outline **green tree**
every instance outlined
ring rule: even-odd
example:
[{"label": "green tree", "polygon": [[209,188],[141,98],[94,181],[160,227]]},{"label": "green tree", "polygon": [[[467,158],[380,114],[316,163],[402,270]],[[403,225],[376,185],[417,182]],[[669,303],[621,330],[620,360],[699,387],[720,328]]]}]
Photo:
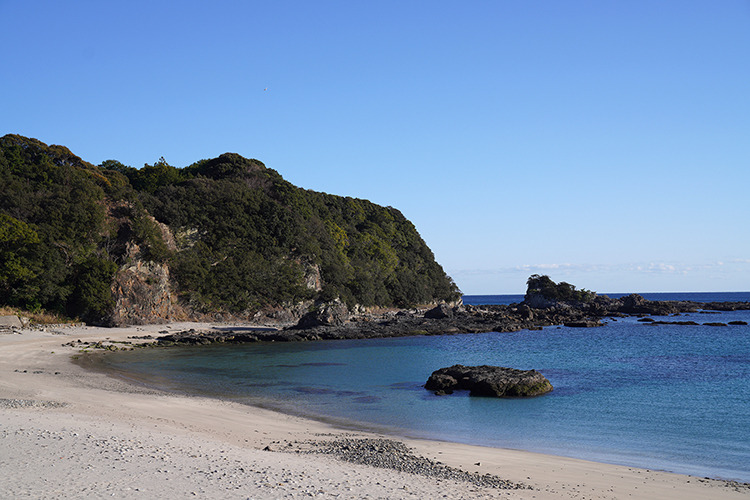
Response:
[{"label": "green tree", "polygon": [[38,275],[39,263],[33,256],[37,252],[40,240],[36,231],[27,224],[6,214],[0,213],[0,303],[25,306],[25,302],[33,301],[33,289],[26,285]]},{"label": "green tree", "polygon": [[565,302],[590,302],[596,297],[596,293],[585,289],[577,290],[575,286],[565,282],[555,283],[549,276],[545,275],[533,274],[527,279],[527,285],[526,300],[535,295],[540,295],[549,300]]},{"label": "green tree", "polygon": [[136,190],[149,193],[153,193],[160,187],[177,183],[184,179],[178,169],[168,164],[162,156],[159,160],[152,165],[145,164],[143,168],[139,170],[131,171],[127,174],[131,183]]},{"label": "green tree", "polygon": [[[48,146],[37,140],[11,135],[0,138],[0,211],[3,217],[4,260],[0,265],[0,300],[32,303],[87,318],[105,315],[112,305],[111,286],[117,264],[122,264],[133,244],[138,244],[143,258],[168,263],[181,297],[206,311],[250,312],[253,308],[316,297],[370,305],[407,305],[460,298],[460,291],[436,261],[414,226],[399,211],[364,200],[321,193],[297,188],[260,162],[230,152],[180,169],[169,165],[163,158],[138,170],[109,159],[94,167],[61,146]],[[324,289],[317,294],[304,286],[304,271],[315,266],[319,269]],[[174,233],[178,251],[169,251],[157,222],[166,224]]]},{"label": "green tree", "polygon": [[77,316],[89,321],[99,322],[110,315],[115,304],[111,289],[111,285],[118,266],[107,259],[91,256],[75,267],[72,279],[74,284],[73,292],[67,305],[67,311],[72,316]]}]

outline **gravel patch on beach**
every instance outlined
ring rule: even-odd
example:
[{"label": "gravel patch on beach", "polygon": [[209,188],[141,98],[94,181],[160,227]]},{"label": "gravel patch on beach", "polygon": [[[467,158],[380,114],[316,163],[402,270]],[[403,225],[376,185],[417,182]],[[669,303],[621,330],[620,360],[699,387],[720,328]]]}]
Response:
[{"label": "gravel patch on beach", "polygon": [[0,408],[57,408],[66,406],[67,404],[53,401],[44,401],[24,399],[0,399]]},{"label": "gravel patch on beach", "polygon": [[515,483],[490,474],[482,475],[468,472],[448,466],[414,454],[404,443],[388,439],[376,438],[344,438],[328,441],[315,441],[308,443],[313,447],[306,453],[311,453],[331,455],[343,461],[429,477],[445,479],[462,482],[467,482],[483,488],[510,489],[531,489],[531,487],[520,483]]}]

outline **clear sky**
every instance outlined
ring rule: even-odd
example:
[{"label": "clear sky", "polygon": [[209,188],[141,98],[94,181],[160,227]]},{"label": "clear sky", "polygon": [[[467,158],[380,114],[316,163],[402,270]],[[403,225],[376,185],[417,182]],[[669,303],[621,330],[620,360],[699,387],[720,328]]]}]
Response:
[{"label": "clear sky", "polygon": [[94,165],[111,158],[138,168],[162,157],[177,168],[229,151],[260,160],[300,187],[361,198],[400,209],[415,225],[442,265],[466,294],[523,293],[529,274],[540,273],[600,292],[697,291],[750,291],[750,1],[740,0],[392,1],[74,1],[0,0],[2,58],[0,62],[0,135],[15,133],[63,145]]}]

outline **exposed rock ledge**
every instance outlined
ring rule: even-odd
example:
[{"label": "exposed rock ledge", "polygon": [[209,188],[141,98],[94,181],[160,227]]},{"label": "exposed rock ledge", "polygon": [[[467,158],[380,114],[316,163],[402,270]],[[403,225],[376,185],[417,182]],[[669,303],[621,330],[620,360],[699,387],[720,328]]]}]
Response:
[{"label": "exposed rock ledge", "polygon": [[437,395],[449,394],[456,390],[469,390],[471,396],[514,397],[527,397],[540,395],[552,391],[552,385],[543,375],[535,370],[525,370],[485,365],[472,367],[461,365],[456,365],[440,369],[432,373],[424,387],[429,390],[436,391]]},{"label": "exposed rock ledge", "polygon": [[[532,308],[526,304],[467,306],[442,305],[430,310],[385,310],[378,312],[348,311],[343,303],[322,304],[295,326],[284,328],[258,328],[260,324],[243,327],[225,326],[207,331],[187,331],[171,333],[155,340],[160,345],[257,342],[262,341],[302,341],[393,337],[417,335],[437,335],[491,332],[510,332],[526,329],[534,330],[554,325],[583,326],[602,326],[601,319],[623,317],[629,315],[675,315],[683,312],[749,310],[750,302],[714,303],[648,301],[635,295],[613,300],[603,295],[589,304],[560,304],[546,308]],[[274,323],[264,323],[269,327]]]}]

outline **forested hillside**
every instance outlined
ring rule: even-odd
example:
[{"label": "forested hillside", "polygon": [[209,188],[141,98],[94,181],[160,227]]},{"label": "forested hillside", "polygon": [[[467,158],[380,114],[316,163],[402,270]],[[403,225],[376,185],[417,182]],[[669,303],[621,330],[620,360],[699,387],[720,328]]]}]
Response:
[{"label": "forested hillside", "polygon": [[45,309],[92,321],[106,321],[116,304],[115,278],[135,257],[168,267],[171,287],[186,310],[201,313],[220,311],[244,317],[260,309],[307,300],[329,301],[338,298],[350,305],[402,306],[458,299],[459,292],[412,225],[398,210],[362,200],[310,191],[293,186],[260,162],[229,153],[179,169],[162,160],[137,170],[110,159],[97,167],[83,161],[63,146],[48,146],[37,140],[8,134],[0,139],[0,303],[30,309]]}]

